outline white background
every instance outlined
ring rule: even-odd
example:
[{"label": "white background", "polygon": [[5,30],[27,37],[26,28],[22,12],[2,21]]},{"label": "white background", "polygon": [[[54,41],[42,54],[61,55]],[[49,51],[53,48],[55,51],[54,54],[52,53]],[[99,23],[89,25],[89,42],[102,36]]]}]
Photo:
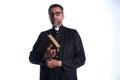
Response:
[{"label": "white background", "polygon": [[58,0],[26,0],[0,0],[0,80],[39,80],[39,67],[40,66],[31,64],[28,59],[29,55],[29,53],[32,49],[32,47],[34,44],[40,32],[48,29],[52,27],[51,26],[47,12],[49,5],[53,4],[54,3],[60,3],[64,8],[65,19],[63,24],[68,27],[76,29],[79,32],[82,39],[86,54],[86,58],[87,58],[85,65],[79,68],[78,69],[78,80],[120,80],[120,57],[119,59],[120,53],[119,49],[120,45],[120,13],[120,1],[118,0],[71,0],[66,1]]}]

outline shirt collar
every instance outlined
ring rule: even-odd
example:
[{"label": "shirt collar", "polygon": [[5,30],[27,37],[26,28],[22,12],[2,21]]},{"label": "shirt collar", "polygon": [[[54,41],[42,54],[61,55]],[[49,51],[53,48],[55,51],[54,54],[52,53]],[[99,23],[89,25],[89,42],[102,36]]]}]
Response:
[{"label": "shirt collar", "polygon": [[59,28],[61,27],[55,27],[55,29],[54,27],[55,31],[59,31]]},{"label": "shirt collar", "polygon": [[55,31],[59,31],[60,29],[63,25],[59,26],[53,26],[53,28]]}]

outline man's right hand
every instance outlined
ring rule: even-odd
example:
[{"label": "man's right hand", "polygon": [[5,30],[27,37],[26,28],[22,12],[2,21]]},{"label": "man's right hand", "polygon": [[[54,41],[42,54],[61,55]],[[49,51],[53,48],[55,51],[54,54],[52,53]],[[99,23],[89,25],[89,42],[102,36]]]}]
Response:
[{"label": "man's right hand", "polygon": [[44,54],[44,58],[47,59],[52,59],[54,56],[55,58],[55,56],[57,52],[57,50],[56,49],[52,49],[53,45],[51,44],[46,50]]}]

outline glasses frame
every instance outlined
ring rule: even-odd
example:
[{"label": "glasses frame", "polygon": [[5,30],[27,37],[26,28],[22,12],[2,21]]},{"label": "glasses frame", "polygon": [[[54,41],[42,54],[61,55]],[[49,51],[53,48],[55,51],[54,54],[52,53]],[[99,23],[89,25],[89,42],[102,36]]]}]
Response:
[{"label": "glasses frame", "polygon": [[60,12],[49,12],[49,16],[54,16],[54,15],[58,16],[62,13],[63,15],[63,11],[58,11]]}]

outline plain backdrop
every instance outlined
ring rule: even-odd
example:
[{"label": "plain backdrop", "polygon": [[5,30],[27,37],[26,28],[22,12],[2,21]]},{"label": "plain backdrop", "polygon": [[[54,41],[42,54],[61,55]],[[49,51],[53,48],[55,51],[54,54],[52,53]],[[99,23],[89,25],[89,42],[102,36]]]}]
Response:
[{"label": "plain backdrop", "polygon": [[85,65],[77,69],[78,71],[78,80],[120,80],[120,57],[119,59],[120,53],[119,49],[120,45],[120,12],[120,1],[118,0],[66,0],[62,1],[62,0],[29,0],[0,0],[0,80],[39,80],[39,65],[34,65],[30,63],[28,59],[29,55],[30,50],[31,51],[34,44],[37,39],[37,38],[41,31],[44,31],[51,28],[51,24],[49,20],[48,11],[47,13],[48,8],[51,4],[56,3],[61,4],[64,8],[64,12],[65,18],[63,22],[64,26],[76,29],[79,33],[82,39],[83,44],[85,49],[86,58],[86,62]]}]

